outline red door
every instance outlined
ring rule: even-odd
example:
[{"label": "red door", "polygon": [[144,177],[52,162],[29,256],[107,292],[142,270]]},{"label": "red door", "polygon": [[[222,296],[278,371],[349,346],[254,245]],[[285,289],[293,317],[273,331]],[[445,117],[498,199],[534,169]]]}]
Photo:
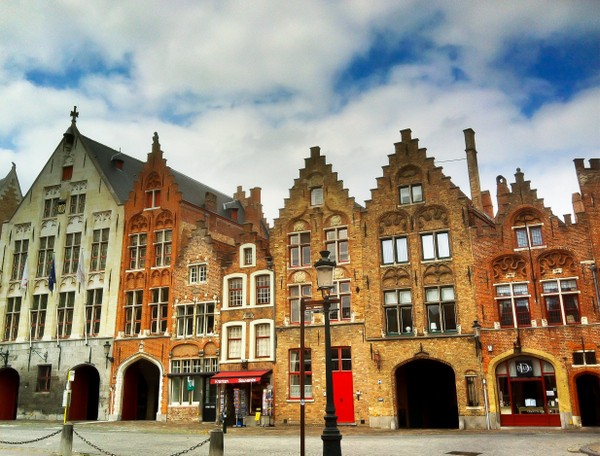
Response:
[{"label": "red door", "polygon": [[355,423],[354,412],[354,401],[353,388],[352,369],[351,348],[346,347],[344,348],[332,348],[332,356],[334,395],[334,402],[339,423]]},{"label": "red door", "polygon": [[0,370],[0,420],[16,420],[18,390],[19,386],[19,375],[14,369],[9,368]]}]

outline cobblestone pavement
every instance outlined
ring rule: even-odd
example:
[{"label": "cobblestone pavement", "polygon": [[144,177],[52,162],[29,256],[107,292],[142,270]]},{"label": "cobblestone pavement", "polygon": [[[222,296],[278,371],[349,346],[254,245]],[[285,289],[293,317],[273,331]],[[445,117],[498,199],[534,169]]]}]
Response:
[{"label": "cobblestone pavement", "polygon": [[[343,456],[382,455],[432,456],[443,455],[519,456],[523,455],[562,456],[577,452],[583,447],[600,450],[600,429],[588,428],[569,431],[544,428],[517,428],[488,431],[430,430],[389,430],[373,429],[366,426],[341,426]],[[216,426],[196,423],[171,423],[130,421],[126,422],[75,422],[74,427],[77,432],[106,451],[119,455],[167,456],[188,448],[206,439]],[[299,426],[229,428],[225,440],[225,456],[251,455],[268,456],[273,455],[299,455]],[[49,434],[63,427],[61,422],[36,421],[0,422],[0,441],[18,441],[32,439]],[[12,446],[0,443],[0,455],[28,456],[58,454],[60,435],[36,443],[17,446]],[[306,426],[306,456],[322,455],[321,436],[323,426]],[[101,455],[101,453],[74,436],[73,454]],[[187,454],[192,455],[208,455],[208,444]]]}]

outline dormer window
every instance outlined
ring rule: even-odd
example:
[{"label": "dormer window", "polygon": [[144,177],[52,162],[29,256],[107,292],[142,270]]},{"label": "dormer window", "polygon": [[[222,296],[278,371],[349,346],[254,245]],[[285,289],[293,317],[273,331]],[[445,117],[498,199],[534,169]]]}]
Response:
[{"label": "dormer window", "polygon": [[317,187],[312,189],[311,190],[311,206],[316,206],[323,205],[324,203],[324,197],[323,188],[321,187]]},{"label": "dormer window", "polygon": [[151,208],[156,208],[160,207],[161,199],[161,193],[160,189],[153,189],[146,191],[147,198],[146,207],[146,208],[153,209]]},{"label": "dormer window", "polygon": [[401,205],[411,204],[416,203],[423,202],[423,195],[422,188],[421,184],[412,184],[414,185],[403,186],[399,188],[400,204]]}]

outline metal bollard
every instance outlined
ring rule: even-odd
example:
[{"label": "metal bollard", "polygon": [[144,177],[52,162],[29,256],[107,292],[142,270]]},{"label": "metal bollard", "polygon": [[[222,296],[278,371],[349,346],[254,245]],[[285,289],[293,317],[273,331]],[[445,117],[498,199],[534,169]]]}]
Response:
[{"label": "metal bollard", "polygon": [[210,431],[209,456],[224,456],[224,442],[223,431],[219,428]]},{"label": "metal bollard", "polygon": [[65,423],[61,434],[61,438],[59,450],[62,456],[72,456],[73,434],[73,423]]},{"label": "metal bollard", "polygon": [[227,415],[225,412],[223,415],[223,434],[226,434],[227,432]]}]

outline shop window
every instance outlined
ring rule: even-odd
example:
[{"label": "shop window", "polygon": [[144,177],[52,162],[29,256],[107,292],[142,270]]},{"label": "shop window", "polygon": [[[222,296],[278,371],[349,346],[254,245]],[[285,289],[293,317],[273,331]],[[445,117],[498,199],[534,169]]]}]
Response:
[{"label": "shop window", "polygon": [[256,305],[265,305],[271,303],[271,292],[270,275],[265,274],[263,275],[259,275],[255,277],[256,291]]},{"label": "shop window", "polygon": [[150,330],[151,334],[164,334],[167,330],[167,324],[169,293],[169,287],[162,287],[160,288],[155,288],[150,290],[151,294],[151,302],[149,303],[151,322]]},{"label": "shop window", "polygon": [[74,308],[75,294],[74,290],[69,292],[63,292],[59,294],[59,301],[57,313],[57,338],[66,338],[70,337],[72,329]]},{"label": "shop window", "polygon": [[71,195],[70,200],[69,210],[69,214],[82,214],[84,211],[86,199],[86,194],[80,194],[78,195]]},{"label": "shop window", "polygon": [[46,392],[50,391],[51,383],[51,379],[52,365],[38,365],[37,386],[37,392]]},{"label": "shop window", "polygon": [[426,304],[429,332],[433,333],[440,332],[456,331],[456,324],[455,299],[453,286],[442,286],[438,287],[425,288],[426,300]]},{"label": "shop window", "polygon": [[137,234],[130,234],[130,242],[128,247],[129,251],[130,261],[129,268],[133,270],[138,269],[145,269],[145,261],[147,245],[147,233],[139,233]]},{"label": "shop window", "polygon": [[48,198],[50,199],[45,199],[44,204],[44,208],[43,217],[45,218],[56,217],[58,213],[59,199],[60,198]]},{"label": "shop window", "polygon": [[75,274],[78,268],[80,249],[82,235],[81,231],[77,233],[68,233],[66,237],[64,254],[63,267],[63,274]]},{"label": "shop window", "polygon": [[324,203],[324,195],[323,188],[321,187],[317,187],[310,190],[311,198],[311,206],[316,206],[323,205]]},{"label": "shop window", "polygon": [[348,237],[348,231],[347,227],[340,227],[342,228],[337,228],[325,230],[326,240],[324,249],[330,251],[330,258],[334,260],[339,264],[349,262]]},{"label": "shop window", "polygon": [[30,335],[32,339],[40,339],[43,337],[45,328],[46,315],[48,299],[48,294],[42,294],[40,295],[34,295],[31,306],[30,319],[31,330]]},{"label": "shop window", "polygon": [[73,166],[67,166],[62,168],[62,181],[71,180],[73,175]]},{"label": "shop window", "polygon": [[573,365],[597,365],[596,352],[592,350],[586,350],[584,351],[578,351],[572,353],[573,359]]},{"label": "shop window", "polygon": [[237,359],[241,359],[242,355],[242,326],[231,326],[227,328],[227,360]]},{"label": "shop window", "polygon": [[46,236],[44,237],[40,237],[40,244],[38,252],[38,262],[36,272],[36,277],[48,277],[51,269],[54,250],[55,236]]},{"label": "shop window", "polygon": [[16,240],[14,249],[13,258],[13,263],[11,276],[11,280],[21,280],[23,276],[23,273],[27,258],[28,250],[28,240]]},{"label": "shop window", "polygon": [[399,188],[399,195],[400,205],[403,205],[416,203],[423,202],[422,184],[415,184],[407,186],[403,186]]},{"label": "shop window", "polygon": [[255,358],[269,358],[271,355],[271,326],[268,322],[254,325],[255,337]]},{"label": "shop window", "polygon": [[176,315],[177,321],[177,337],[189,337],[206,335],[210,335],[214,334],[215,311],[215,302],[203,302],[201,303],[189,304],[177,306],[177,311]]},{"label": "shop window", "polygon": [[155,247],[155,266],[160,267],[168,266],[171,264],[172,246],[172,230],[170,229],[155,231],[156,241],[154,245]]},{"label": "shop window", "polygon": [[413,307],[411,294],[411,290],[390,290],[384,292],[384,307],[386,319],[386,331],[387,335],[410,335],[414,334],[413,317]]},{"label": "shop window", "polygon": [[159,189],[154,189],[146,191],[146,208],[150,209],[159,208],[161,203],[161,190]]},{"label": "shop window", "polygon": [[407,263],[409,260],[407,238],[404,236],[400,237],[396,237],[388,239],[381,239],[382,264],[386,265],[391,264],[396,264]]},{"label": "shop window", "polygon": [[205,283],[207,280],[207,264],[198,264],[196,265],[192,265],[188,267],[188,276],[190,285],[194,284]]},{"label": "shop window", "polygon": [[229,307],[241,307],[243,304],[243,282],[242,278],[232,278],[228,280],[229,300]]},{"label": "shop window", "polygon": [[465,377],[467,397],[467,407],[479,407],[481,406],[479,397],[478,378],[476,375],[466,375]]},{"label": "shop window", "polygon": [[450,250],[449,233],[445,232],[438,232],[436,233],[422,234],[421,237],[423,260],[436,260],[451,258]]},{"label": "shop window", "polygon": [[108,228],[93,230],[93,237],[90,270],[93,271],[100,271],[105,270],[108,250],[109,230]]},{"label": "shop window", "polygon": [[513,227],[515,234],[516,238],[516,242],[517,248],[538,247],[543,246],[542,229],[542,225],[533,226],[529,226],[528,225],[521,227]]},{"label": "shop window", "polygon": [[103,289],[101,288],[88,290],[87,295],[87,301],[85,307],[86,323],[86,327],[85,331],[88,336],[96,336],[99,334],[101,318],[101,314],[103,295]]},{"label": "shop window", "polygon": [[311,265],[310,232],[304,232],[302,233],[295,233],[289,236],[289,243],[288,247],[289,251],[289,261],[290,267],[302,267]]},{"label": "shop window", "polygon": [[580,315],[578,301],[579,292],[577,288],[576,278],[569,278],[567,279],[560,279],[544,281],[542,283],[543,293],[542,293],[546,306],[547,320],[549,325],[576,324],[580,324]]},{"label": "shop window", "polygon": [[531,326],[528,285],[527,283],[511,283],[509,284],[495,284],[496,290],[496,300],[498,304],[500,317],[501,327],[524,327]]},{"label": "shop window", "polygon": [[[300,349],[290,350],[289,381],[290,395],[290,399],[300,399]],[[313,396],[312,391],[312,374],[311,349],[304,349],[304,393],[305,399],[312,399]]]},{"label": "shop window", "polygon": [[[312,286],[309,284],[305,284],[303,285],[294,285],[289,287],[289,293],[290,315],[290,322],[293,324],[300,324],[300,315],[301,311],[300,304],[300,299],[310,299],[312,292]],[[310,313],[306,312],[305,315],[305,322],[309,324],[312,320]]]},{"label": "shop window", "polygon": [[330,321],[351,320],[351,294],[350,279],[346,280],[342,280],[334,281],[334,288],[331,293],[331,297],[341,300],[340,302],[334,305],[335,309],[330,311]]},{"label": "shop window", "polygon": [[559,426],[560,424],[558,405],[559,401],[554,369],[550,363],[536,358],[521,356],[501,363],[496,370],[496,374],[498,389],[498,398],[500,405],[501,425],[514,425],[510,415],[519,415],[524,418],[538,419],[543,415],[554,415]]},{"label": "shop window", "polygon": [[192,374],[202,372],[202,359],[187,359],[185,360],[171,360],[169,400],[169,405],[196,405],[200,403],[202,391],[202,383],[201,376]]},{"label": "shop window", "polygon": [[126,302],[124,307],[125,313],[125,336],[137,336],[141,331],[142,306],[143,304],[143,290],[126,291]]},{"label": "shop window", "polygon": [[7,298],[6,304],[5,327],[4,340],[9,341],[13,341],[17,339],[20,317],[20,313],[22,297],[18,297],[11,297]]}]

